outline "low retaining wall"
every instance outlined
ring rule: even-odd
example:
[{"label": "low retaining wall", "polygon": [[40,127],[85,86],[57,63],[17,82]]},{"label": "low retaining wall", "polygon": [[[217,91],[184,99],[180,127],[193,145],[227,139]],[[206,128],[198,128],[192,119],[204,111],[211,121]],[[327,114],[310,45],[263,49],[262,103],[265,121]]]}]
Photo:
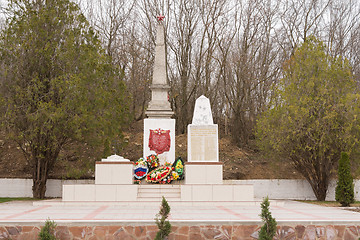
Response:
[{"label": "low retaining wall", "polygon": [[[32,191],[33,179],[10,179],[4,178],[6,179],[0,179],[0,197],[33,197]],[[57,198],[62,196],[62,184],[94,184],[94,180],[67,180],[49,179],[47,182],[47,188],[45,196],[48,197],[53,197]]]},{"label": "low retaining wall", "polygon": [[[71,240],[82,239],[86,240],[107,239],[137,239],[141,240],[150,239],[154,239],[158,229],[156,225],[140,226],[131,226],[127,225],[125,226],[57,226],[55,234],[58,239],[66,239]],[[259,230],[262,225],[221,225],[177,226],[173,224],[171,233],[168,239],[170,240],[179,239],[190,240],[194,239],[198,240],[219,239],[250,240],[257,239]],[[319,226],[311,225],[296,225],[292,226],[278,226],[276,235],[274,239],[290,239],[294,240],[307,239],[334,239],[343,240],[358,239],[360,236],[360,226],[344,225],[323,225]],[[0,239],[37,239],[40,230],[40,226],[8,226],[4,227],[0,227]]]},{"label": "low retaining wall", "polygon": [[[285,199],[308,200],[316,200],[316,198],[309,183],[305,180],[299,179],[255,179],[253,180],[225,180],[224,183],[227,184],[253,184],[254,188],[254,198],[261,199],[267,196],[271,199]],[[326,200],[331,201],[335,201],[335,194],[336,180],[332,180],[329,185]],[[360,202],[360,180],[354,180],[354,187],[355,199]]]},{"label": "low retaining wall", "polygon": [[[271,180],[267,179],[256,179],[254,180],[225,180],[223,184],[253,184],[254,188],[254,198],[261,199],[267,196],[271,199],[287,199],[310,200],[316,200],[315,196],[309,184],[306,180],[296,179],[275,179]],[[0,179],[0,197],[32,197],[32,179]],[[94,180],[62,180],[48,179],[47,186],[46,197],[62,197],[62,185],[67,184],[94,184]],[[335,179],[330,183],[326,200],[335,200],[335,190],[336,182]],[[355,199],[360,201],[360,180],[355,180]]]}]

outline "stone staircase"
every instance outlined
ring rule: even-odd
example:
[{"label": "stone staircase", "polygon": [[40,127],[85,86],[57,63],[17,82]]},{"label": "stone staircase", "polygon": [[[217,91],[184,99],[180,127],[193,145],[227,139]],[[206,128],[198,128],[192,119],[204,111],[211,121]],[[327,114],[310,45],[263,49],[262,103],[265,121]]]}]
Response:
[{"label": "stone staircase", "polygon": [[158,184],[156,185],[152,185],[148,184],[150,185],[138,185],[137,201],[157,201],[162,200],[162,196],[164,196],[165,197],[167,201],[180,201],[181,199],[181,190],[180,185],[162,185]]}]

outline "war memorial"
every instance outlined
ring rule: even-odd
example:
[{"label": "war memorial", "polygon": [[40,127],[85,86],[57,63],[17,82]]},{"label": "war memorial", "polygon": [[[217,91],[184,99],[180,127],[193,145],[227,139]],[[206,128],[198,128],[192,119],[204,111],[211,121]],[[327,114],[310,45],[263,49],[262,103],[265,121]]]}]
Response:
[{"label": "war memorial", "polygon": [[[154,72],[151,88],[151,98],[144,121],[143,148],[143,156],[135,163],[115,154],[95,164],[95,184],[63,185],[62,199],[18,203],[0,204],[0,239],[36,239],[41,227],[46,219],[54,220],[57,224],[56,235],[57,239],[154,239],[157,229],[154,219],[163,196],[171,207],[170,221],[172,228],[169,239],[257,239],[259,230],[263,223],[259,216],[261,199],[254,199],[254,190],[252,185],[224,184],[223,177],[223,166],[219,158],[218,127],[213,121],[210,100],[204,96],[199,96],[194,107],[192,122],[187,129],[188,151],[187,162],[175,157],[175,121],[168,97],[169,87],[167,83],[164,28],[160,19],[157,26]],[[285,201],[271,201],[271,210],[278,223],[276,239],[358,239],[360,235],[360,214],[335,208],[328,208],[299,202]]]}]

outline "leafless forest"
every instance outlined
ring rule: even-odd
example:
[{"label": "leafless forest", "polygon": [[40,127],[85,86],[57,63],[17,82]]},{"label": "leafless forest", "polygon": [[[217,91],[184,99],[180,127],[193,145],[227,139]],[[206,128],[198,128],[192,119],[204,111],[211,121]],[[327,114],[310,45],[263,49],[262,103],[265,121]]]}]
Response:
[{"label": "leafless forest", "polygon": [[97,31],[106,51],[112,58],[112,63],[121,68],[122,78],[126,83],[131,96],[131,114],[136,121],[144,118],[144,112],[150,97],[149,87],[151,83],[154,57],[156,17],[161,14],[165,16],[164,24],[166,33],[168,78],[171,89],[169,97],[175,114],[178,133],[184,133],[191,120],[195,99],[201,95],[207,96],[211,101],[214,121],[220,125],[221,134],[231,134],[239,146],[246,145],[254,136],[253,131],[258,115],[266,109],[272,94],[271,88],[282,76],[282,65],[291,55],[296,47],[312,34],[326,44],[328,52],[333,56],[344,56],[350,61],[355,79],[360,85],[360,2],[356,0],[184,0],[180,1],[170,0],[77,0],[89,22]]}]

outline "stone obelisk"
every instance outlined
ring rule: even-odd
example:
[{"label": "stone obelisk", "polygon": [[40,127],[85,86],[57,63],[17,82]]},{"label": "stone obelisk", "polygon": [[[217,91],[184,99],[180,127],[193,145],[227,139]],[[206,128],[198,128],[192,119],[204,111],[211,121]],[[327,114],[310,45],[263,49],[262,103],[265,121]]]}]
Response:
[{"label": "stone obelisk", "polygon": [[170,118],[174,114],[171,108],[170,104],[168,100],[168,92],[170,88],[167,83],[166,60],[165,38],[164,35],[164,27],[162,23],[162,18],[160,15],[157,27],[156,43],[155,52],[155,58],[153,75],[151,88],[152,96],[151,100],[145,113],[149,118]]},{"label": "stone obelisk", "polygon": [[167,82],[166,61],[166,55],[165,42],[164,27],[162,23],[163,17],[159,15],[158,20],[155,53],[155,58],[153,76],[151,88],[151,100],[145,113],[148,118],[144,119],[144,141],[143,158],[151,154],[157,154],[162,165],[166,162],[171,163],[175,161],[175,119],[170,118],[174,114],[171,108],[170,103],[168,100],[168,92],[170,88]]}]

